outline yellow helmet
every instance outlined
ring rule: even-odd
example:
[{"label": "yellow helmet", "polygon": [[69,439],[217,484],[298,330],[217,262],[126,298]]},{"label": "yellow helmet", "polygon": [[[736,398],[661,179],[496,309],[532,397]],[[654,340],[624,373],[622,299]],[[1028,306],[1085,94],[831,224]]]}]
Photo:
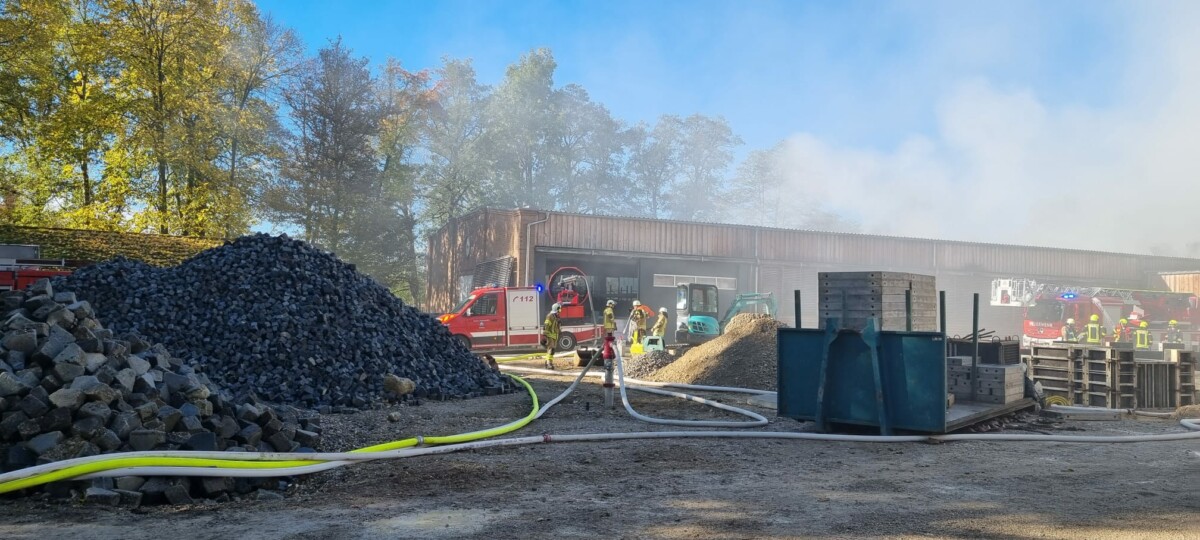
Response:
[{"label": "yellow helmet", "polygon": [[1099,321],[1099,316],[1095,314],[1094,314],[1090,316],[1090,320],[1091,322],[1095,322]]},{"label": "yellow helmet", "polygon": [[1147,322],[1143,321],[1140,324],[1140,328],[1147,328],[1148,326]]},{"label": "yellow helmet", "polygon": [[1170,326],[1175,326],[1178,324],[1176,320],[1170,320],[1169,323]]},{"label": "yellow helmet", "polygon": [[1123,318],[1119,320],[1119,323],[1123,325],[1126,324],[1128,324],[1128,320],[1124,318]]}]

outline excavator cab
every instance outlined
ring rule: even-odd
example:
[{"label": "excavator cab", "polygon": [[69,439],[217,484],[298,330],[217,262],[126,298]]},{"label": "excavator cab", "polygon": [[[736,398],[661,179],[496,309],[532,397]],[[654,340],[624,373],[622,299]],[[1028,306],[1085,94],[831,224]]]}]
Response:
[{"label": "excavator cab", "polygon": [[695,345],[706,342],[720,335],[722,326],[718,320],[719,312],[718,288],[714,285],[691,283],[677,285],[677,299],[676,308],[678,325],[675,337],[675,341],[682,344]]}]

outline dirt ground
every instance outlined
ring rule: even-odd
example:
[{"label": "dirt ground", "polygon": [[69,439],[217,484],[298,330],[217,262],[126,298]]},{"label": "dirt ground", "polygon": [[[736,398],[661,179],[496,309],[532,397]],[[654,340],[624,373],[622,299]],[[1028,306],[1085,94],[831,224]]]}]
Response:
[{"label": "dirt ground", "polygon": [[[324,539],[363,538],[847,538],[1200,538],[1200,445],[1192,441],[1140,444],[991,443],[899,444],[747,440],[677,440],[571,443],[502,448],[357,465],[312,476],[295,485],[286,500],[134,509],[91,508],[74,503],[15,500],[0,501],[0,539],[89,538],[301,538]],[[530,404],[523,394],[515,394],[325,417],[327,441],[343,448],[418,434],[449,434],[501,424],[526,413]],[[602,411],[600,386],[589,383],[521,434],[660,430],[665,429],[632,420],[622,409]],[[1016,431],[1104,434],[1160,433],[1180,430],[1172,421],[1126,421],[1108,422],[1028,423]],[[732,418],[697,404],[633,393],[633,403],[642,413],[681,418]],[[544,401],[565,389],[567,378],[538,376],[530,379]],[[808,430],[806,423],[772,417],[770,430]],[[389,424],[385,416],[397,409],[403,421]],[[719,398],[737,404],[745,398],[726,395]]]}]

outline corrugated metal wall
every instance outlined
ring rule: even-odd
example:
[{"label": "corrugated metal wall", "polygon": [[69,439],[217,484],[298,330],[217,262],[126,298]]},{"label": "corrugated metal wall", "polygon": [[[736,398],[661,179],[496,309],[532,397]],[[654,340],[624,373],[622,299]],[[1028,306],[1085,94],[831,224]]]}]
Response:
[{"label": "corrugated metal wall", "polygon": [[[760,289],[778,294],[782,320],[793,324],[792,289],[803,290],[805,325],[816,325],[816,274],[821,271],[897,271],[936,275],[941,289],[954,293],[948,301],[951,322],[964,319],[970,324],[970,292],[979,292],[986,301],[993,277],[1024,277],[1086,285],[1157,288],[1157,273],[1200,269],[1200,260],[1017,246],[759,228],[744,226],[582,215],[528,210],[484,210],[475,212],[457,220],[457,239],[450,241],[450,225],[431,235],[429,245],[429,304],[438,310],[450,307],[455,276],[470,272],[476,263],[502,256],[516,257],[514,282],[523,285],[527,271],[526,226],[544,217],[548,220],[532,227],[532,246],[625,254],[718,259],[760,267]],[[995,314],[984,316],[983,327],[999,329],[1012,324],[1007,314],[994,322],[987,319]]]}]

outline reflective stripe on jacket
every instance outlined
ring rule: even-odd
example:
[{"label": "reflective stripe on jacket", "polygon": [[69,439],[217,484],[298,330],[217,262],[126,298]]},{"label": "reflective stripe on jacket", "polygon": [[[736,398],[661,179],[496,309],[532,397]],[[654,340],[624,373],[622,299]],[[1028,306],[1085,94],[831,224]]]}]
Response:
[{"label": "reflective stripe on jacket", "polygon": [[1147,330],[1139,329],[1135,331],[1135,347],[1138,349],[1150,349],[1150,332]]}]

